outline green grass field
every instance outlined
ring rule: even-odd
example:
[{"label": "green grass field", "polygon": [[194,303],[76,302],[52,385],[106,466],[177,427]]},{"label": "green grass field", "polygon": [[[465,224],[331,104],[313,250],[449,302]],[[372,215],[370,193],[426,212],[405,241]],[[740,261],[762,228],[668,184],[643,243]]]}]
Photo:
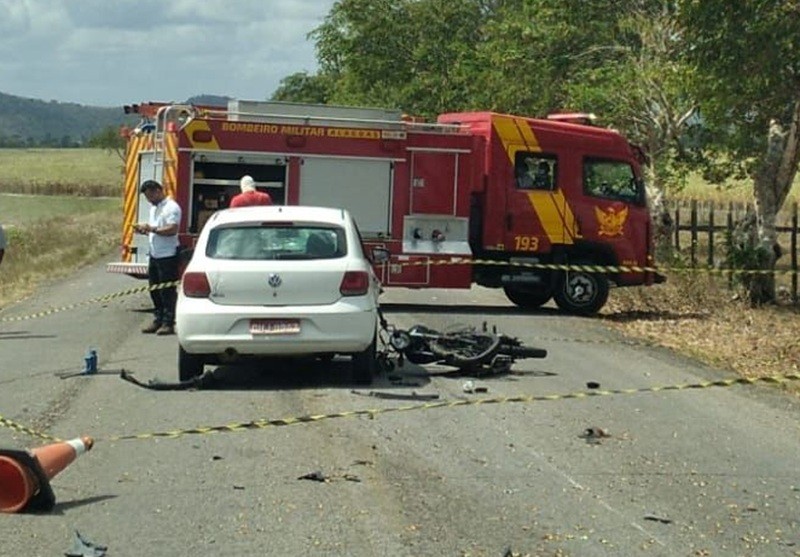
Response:
[{"label": "green grass field", "polygon": [[122,198],[93,198],[77,196],[54,196],[7,194],[0,193],[0,221],[4,226],[23,227],[35,221],[62,216],[69,216],[86,215],[94,213],[113,213],[119,215],[121,220],[122,208]]},{"label": "green grass field", "polygon": [[67,195],[100,196],[121,196],[123,177],[123,161],[117,153],[99,149],[0,149],[0,193],[62,194]]}]

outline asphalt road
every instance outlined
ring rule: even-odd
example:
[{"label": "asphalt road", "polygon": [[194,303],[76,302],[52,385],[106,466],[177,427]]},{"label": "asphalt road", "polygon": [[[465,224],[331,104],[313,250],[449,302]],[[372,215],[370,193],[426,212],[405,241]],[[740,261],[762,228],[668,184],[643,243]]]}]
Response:
[{"label": "asphalt road", "polygon": [[[389,290],[383,297],[388,320],[401,328],[420,322],[433,327],[486,322],[550,352],[546,359],[519,361],[508,375],[477,378],[460,375],[446,368],[409,366],[381,376],[366,390],[349,383],[346,363],[266,362],[261,366],[217,368],[212,388],[196,391],[151,391],[120,380],[119,369],[129,370],[140,380],[177,381],[175,338],[139,334],[149,319],[149,300],[144,292],[21,321],[8,320],[135,287],[143,283],[107,274],[100,265],[42,289],[32,298],[0,313],[0,416],[37,431],[65,439],[88,433],[97,439],[96,446],[51,482],[58,501],[51,513],[0,516],[0,555],[55,556],[71,549],[73,530],[108,549],[109,556],[270,555],[474,555],[800,555],[800,404],[774,387],[756,385],[497,404],[475,404],[390,412],[380,410],[426,403],[365,396],[370,391],[397,395],[434,394],[449,402],[508,396],[539,396],[585,392],[589,381],[599,382],[602,389],[638,389],[732,377],[669,352],[628,343],[597,320],[559,316],[553,309],[524,314],[511,307],[500,291]],[[321,416],[375,408],[375,414],[320,418],[308,423],[191,435],[188,429],[312,415]],[[0,448],[35,447],[47,442],[0,425]],[[98,350],[101,374],[61,379],[56,374],[80,370],[88,348]],[[605,429],[610,436],[596,441],[582,436],[591,427]],[[473,395],[462,390],[468,379],[488,392]],[[152,437],[153,432],[184,431],[175,438]],[[142,433],[143,439],[117,439]]]}]

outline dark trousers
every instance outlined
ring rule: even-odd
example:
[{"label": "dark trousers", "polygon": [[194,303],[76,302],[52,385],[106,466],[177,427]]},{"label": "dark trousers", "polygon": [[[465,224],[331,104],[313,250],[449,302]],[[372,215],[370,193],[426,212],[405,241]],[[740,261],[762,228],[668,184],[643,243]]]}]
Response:
[{"label": "dark trousers", "polygon": [[[150,295],[155,308],[154,321],[161,325],[174,326],[177,295],[176,285],[170,287],[151,290]],[[149,261],[148,276],[150,286],[178,280],[178,256],[157,259],[151,257]]]}]

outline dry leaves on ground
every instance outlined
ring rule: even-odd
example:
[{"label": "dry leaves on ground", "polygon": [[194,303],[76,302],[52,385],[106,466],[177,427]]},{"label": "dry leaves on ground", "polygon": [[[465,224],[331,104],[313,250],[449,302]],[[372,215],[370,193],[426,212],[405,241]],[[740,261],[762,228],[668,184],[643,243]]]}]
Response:
[{"label": "dry leaves on ground", "polygon": [[645,288],[627,288],[615,290],[601,315],[605,322],[627,335],[670,348],[714,366],[734,371],[743,377],[753,378],[800,372],[800,306],[794,305],[787,299],[776,304],[753,309],[729,288],[725,278],[694,274],[669,276],[666,283]]}]

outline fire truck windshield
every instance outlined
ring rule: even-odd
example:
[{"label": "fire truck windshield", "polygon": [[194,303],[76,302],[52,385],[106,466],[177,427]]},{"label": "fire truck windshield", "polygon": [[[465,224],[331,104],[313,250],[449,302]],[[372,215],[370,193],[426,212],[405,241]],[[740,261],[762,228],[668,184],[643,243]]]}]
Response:
[{"label": "fire truck windshield", "polygon": [[644,202],[644,184],[635,174],[633,168],[628,162],[597,159],[585,159],[583,166],[584,174],[584,190],[587,195],[607,199],[640,204]]}]

